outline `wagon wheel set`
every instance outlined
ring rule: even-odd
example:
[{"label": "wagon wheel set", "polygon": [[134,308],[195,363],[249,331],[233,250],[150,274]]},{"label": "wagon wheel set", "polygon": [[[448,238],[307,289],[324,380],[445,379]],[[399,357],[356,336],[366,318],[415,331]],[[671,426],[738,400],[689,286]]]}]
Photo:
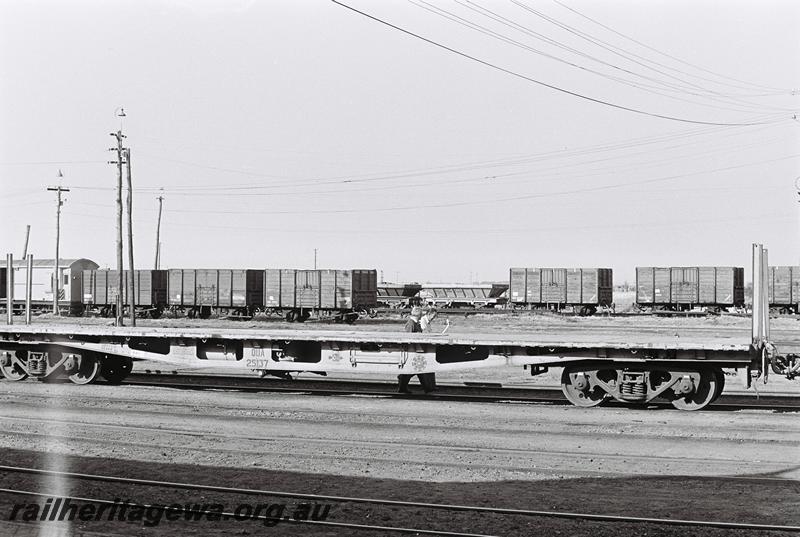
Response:
[{"label": "wagon wheel set", "polygon": [[10,381],[20,381],[30,377],[46,381],[67,378],[73,383],[81,385],[95,382],[99,377],[103,377],[108,383],[117,384],[123,381],[132,370],[132,359],[124,357],[100,355],[92,353],[77,354],[50,348],[46,350],[34,352],[23,351],[0,351],[0,372],[4,378]]},{"label": "wagon wheel set", "polygon": [[613,399],[626,403],[647,403],[658,397],[668,399],[677,410],[700,410],[715,401],[723,391],[725,378],[721,368],[712,366],[700,367],[693,365],[682,366],[678,364],[662,365],[654,364],[646,369],[639,364],[588,364],[588,365],[565,366],[561,379],[562,390],[567,399],[576,406],[589,407],[597,406],[607,400]]}]

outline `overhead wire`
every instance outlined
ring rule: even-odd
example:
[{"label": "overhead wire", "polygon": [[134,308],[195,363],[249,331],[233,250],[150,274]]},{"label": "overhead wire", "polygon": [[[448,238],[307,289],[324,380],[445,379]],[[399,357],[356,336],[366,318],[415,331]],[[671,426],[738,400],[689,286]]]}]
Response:
[{"label": "overhead wire", "polygon": [[[775,92],[777,94],[793,94],[793,90],[773,87],[753,83],[717,73],[704,67],[693,64],[678,57],[662,51],[643,42],[629,36],[597,20],[590,17],[558,0],[553,0],[554,3],[588,21],[599,26],[616,35],[658,54],[671,59],[685,65],[720,78],[747,85],[753,88],[758,88]],[[733,86],[742,89],[748,89],[744,86]],[[707,81],[713,81],[710,79],[703,79]]]},{"label": "overhead wire", "polygon": [[[624,188],[630,186],[663,182],[706,174],[733,170],[758,165],[773,163],[792,159],[800,157],[800,153],[776,158],[685,173],[633,181],[602,185],[575,188],[552,192],[538,192],[530,194],[518,194],[497,198],[485,198],[465,201],[412,204],[414,205],[387,207],[367,207],[332,209],[277,210],[270,208],[269,215],[346,214],[374,213],[429,209],[436,209],[514,202],[525,200],[556,197],[568,195],[591,193]],[[227,210],[223,211],[217,210],[171,209],[170,212],[208,214],[262,215],[264,211]]]},{"label": "overhead wire", "polygon": [[601,105],[645,116],[673,121],[693,124],[727,126],[746,126],[760,124],[757,122],[732,122],[710,121],[687,118],[656,113],[641,109],[623,105],[594,97],[548,83],[477,57],[411,31],[392,23],[346,4],[337,0],[330,0],[335,4],[381,24],[451,53],[506,74],[555,91]]},{"label": "overhead wire", "polygon": [[[424,0],[408,0],[411,4],[473,30],[516,47],[566,65],[573,68],[596,75],[621,84],[667,98],[711,108],[745,113],[752,112],[754,107],[751,103],[744,103],[748,108],[735,108],[696,101],[665,92],[687,94],[702,98],[710,99],[715,102],[732,103],[716,98],[711,98],[705,93],[701,93],[692,88],[669,83],[602,60],[585,52],[566,45],[517,23],[489,9],[470,1],[455,0],[457,4],[507,27],[511,28],[542,41],[548,44],[589,60],[641,79],[655,83],[656,85],[632,81],[583,66],[530,46],[478,24]],[[690,85],[690,83],[677,79],[682,83]]]},{"label": "overhead wire", "polygon": [[[684,71],[678,70],[635,53],[630,52],[564,23],[529,6],[520,0],[510,0],[513,4],[534,15],[560,28],[573,35],[589,42],[596,46],[632,62],[661,74],[690,85],[709,94],[708,98],[714,96],[716,100],[727,103],[735,103],[759,109],[767,109],[783,111],[790,111],[787,108],[755,103],[745,100],[744,97],[773,97],[779,95],[783,95],[787,93],[754,94],[728,94],[706,88],[669,74],[648,64],[651,63],[665,69],[677,72],[685,76],[694,77],[704,81],[718,84],[722,83],[703,77],[698,77]],[[689,92],[695,95],[702,95],[695,92]]]}]

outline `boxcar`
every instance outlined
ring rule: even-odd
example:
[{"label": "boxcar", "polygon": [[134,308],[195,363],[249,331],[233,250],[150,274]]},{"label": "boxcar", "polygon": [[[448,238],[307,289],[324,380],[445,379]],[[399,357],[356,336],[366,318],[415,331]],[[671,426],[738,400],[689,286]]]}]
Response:
[{"label": "boxcar", "polygon": [[323,269],[265,269],[264,274],[264,307],[269,312],[285,315],[287,321],[305,321],[313,315],[322,316],[331,315],[340,320],[352,321],[358,318],[359,313],[370,312],[377,304],[377,271],[361,269],[345,270]]},{"label": "boxcar", "polygon": [[[119,270],[84,270],[82,274],[82,302],[85,308],[98,309],[101,315],[106,316],[113,315],[116,307],[116,302],[119,291]],[[135,305],[140,312],[148,314],[153,318],[158,318],[167,306],[168,270],[134,270],[134,281]],[[123,302],[127,306],[129,299],[129,293],[128,270],[123,270]]]},{"label": "boxcar", "polygon": [[639,307],[664,310],[687,310],[697,306],[704,307],[720,311],[728,308],[744,306],[744,269],[740,267],[694,266],[696,267],[636,267],[636,302]]},{"label": "boxcar", "polygon": [[776,309],[781,313],[797,313],[800,309],[800,266],[773,266],[769,267],[768,280],[768,289],[770,307]]},{"label": "boxcar", "polygon": [[263,291],[264,271],[256,269],[169,269],[168,276],[167,301],[171,310],[184,313],[188,316],[206,318],[213,312],[224,315],[232,314],[243,315],[251,315],[263,307]]},{"label": "boxcar", "polygon": [[511,268],[510,273],[508,299],[511,304],[528,308],[547,308],[559,310],[569,307],[583,315],[590,315],[596,313],[598,307],[607,307],[613,304],[613,271],[608,268]]}]

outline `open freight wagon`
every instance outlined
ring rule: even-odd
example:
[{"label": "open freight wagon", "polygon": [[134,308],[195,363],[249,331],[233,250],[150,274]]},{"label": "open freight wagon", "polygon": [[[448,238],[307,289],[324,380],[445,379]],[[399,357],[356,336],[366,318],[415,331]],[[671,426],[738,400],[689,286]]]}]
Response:
[{"label": "open freight wagon", "polygon": [[316,269],[303,270],[295,269],[265,269],[264,274],[264,307],[267,312],[283,315],[288,322],[302,322],[309,319],[312,315],[319,317],[331,316],[338,320],[353,322],[362,314],[370,314],[377,305],[377,270],[356,269],[350,270]]},{"label": "open freight wagon", "polygon": [[[119,282],[120,272],[116,270],[84,270],[82,274],[82,303],[85,310],[98,313],[106,318],[115,315],[117,298],[119,294]],[[167,270],[134,270],[134,301],[138,314],[147,315],[153,318],[159,318],[167,306]],[[129,270],[123,270],[123,304],[126,309],[129,304]]]},{"label": "open freight wagon", "polygon": [[168,305],[173,312],[186,314],[190,318],[198,317],[207,318],[213,313],[220,315],[230,315],[251,316],[263,307],[263,271],[250,269],[169,269],[168,274]]},{"label": "open freight wagon", "polygon": [[415,283],[398,284],[382,282],[377,285],[377,304],[381,306],[397,309],[404,308],[409,306],[418,305],[419,301],[418,294],[422,289],[422,285]]},{"label": "open freight wagon", "polygon": [[768,278],[768,292],[770,308],[775,312],[786,314],[800,312],[800,266],[773,266],[769,267]]},{"label": "open freight wagon", "polygon": [[717,312],[734,308],[744,307],[744,271],[742,267],[697,266],[693,267],[636,267],[636,305],[642,309],[677,311],[685,311],[699,306]]},{"label": "open freight wagon", "polygon": [[591,315],[597,312],[599,307],[611,307],[613,303],[613,271],[608,268],[511,268],[508,295],[509,303],[516,307],[523,307],[528,309],[545,308],[560,311],[569,308],[583,315]]}]

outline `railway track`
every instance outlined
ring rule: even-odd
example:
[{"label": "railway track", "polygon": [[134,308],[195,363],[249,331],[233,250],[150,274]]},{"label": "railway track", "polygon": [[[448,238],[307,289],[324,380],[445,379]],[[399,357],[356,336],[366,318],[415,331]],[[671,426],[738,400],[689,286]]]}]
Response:
[{"label": "railway track", "polygon": [[[174,374],[170,375],[150,374],[131,374],[124,383],[128,385],[197,390],[225,390],[255,393],[273,393],[300,394],[323,397],[330,396],[366,396],[405,399],[409,398],[468,403],[529,404],[570,405],[559,388],[509,388],[487,383],[477,383],[465,386],[440,385],[435,392],[428,394],[417,393],[407,394],[397,393],[395,384],[384,382],[300,380],[287,381],[257,379],[246,377]],[[771,410],[785,412],[800,412],[800,398],[795,394],[781,394],[758,396],[742,393],[738,394],[724,394],[705,410]],[[669,401],[648,403],[648,407],[669,409],[673,408]],[[619,408],[631,408],[630,404],[607,401],[604,406]]]},{"label": "railway track", "polygon": [[[107,484],[124,485],[152,490],[178,490],[239,496],[283,498],[287,499],[338,504],[352,504],[387,507],[397,510],[430,510],[448,514],[455,513],[471,515],[497,515],[505,517],[539,518],[543,517],[598,522],[649,524],[663,527],[672,526],[699,528],[715,528],[745,532],[764,531],[800,533],[800,526],[788,525],[736,522],[719,520],[698,520],[674,518],[649,517],[553,510],[539,510],[410,501],[381,498],[331,495],[289,491],[247,488],[183,482],[177,482],[62,471],[18,466],[0,465],[0,472],[7,474],[22,474],[32,476],[45,476],[68,481],[73,484],[77,481],[84,481]],[[469,533],[440,529],[387,525],[374,525],[324,520],[296,520],[286,516],[281,522],[336,528],[430,535],[481,537],[488,535],[484,533]],[[48,498],[52,493],[16,488],[0,488],[0,493]],[[120,501],[103,498],[66,495],[62,498],[89,503],[112,504]],[[236,512],[222,512],[223,520],[234,519]],[[163,505],[165,503],[139,504],[148,507]],[[257,520],[265,520],[264,515]]]}]

